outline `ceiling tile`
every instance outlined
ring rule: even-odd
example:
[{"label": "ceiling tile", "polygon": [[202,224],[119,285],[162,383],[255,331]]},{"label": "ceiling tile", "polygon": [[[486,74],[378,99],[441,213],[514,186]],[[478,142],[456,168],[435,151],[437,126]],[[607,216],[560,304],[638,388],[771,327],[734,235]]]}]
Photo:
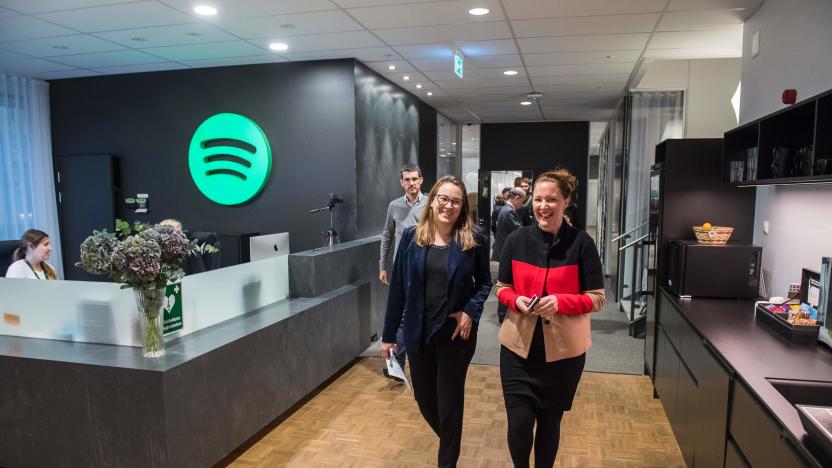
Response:
[{"label": "ceiling tile", "polygon": [[[378,72],[383,74],[397,72],[401,73],[412,72],[416,72],[415,68],[405,61],[401,60],[397,60],[370,61],[365,61],[365,65]],[[393,65],[396,67],[394,71],[389,70],[389,65]]]},{"label": "ceiling tile", "polygon": [[216,67],[254,64],[269,63],[277,63],[284,62],[287,60],[279,56],[266,54],[267,55],[259,55],[243,57],[221,58],[202,60],[183,61],[183,63],[195,68]]},{"label": "ceiling tile", "polygon": [[74,9],[100,6],[120,3],[124,3],[126,0],[0,0],[0,6],[8,8],[24,14],[31,14]]},{"label": "ceiling tile", "polygon": [[196,19],[155,1],[132,2],[113,5],[41,14],[36,17],[64,26],[85,32],[93,32],[123,29],[130,29],[196,22]]},{"label": "ceiling tile", "polygon": [[624,1],[618,0],[503,0],[509,19],[529,19],[602,15],[646,13],[661,12],[666,4],[666,0],[628,0]]},{"label": "ceiling tile", "polygon": [[[223,29],[242,38],[261,38],[278,37],[362,30],[360,25],[342,11],[323,11],[321,12],[305,13],[264,17],[230,21],[221,21],[216,24]],[[284,27],[293,24],[292,28]]]},{"label": "ceiling tile", "polygon": [[654,59],[695,59],[718,58],[738,58],[742,57],[742,46],[739,45],[730,47],[700,48],[670,49],[649,49],[645,51],[644,57]]},{"label": "ceiling tile", "polygon": [[650,14],[598,16],[527,20],[517,20],[511,22],[516,37],[535,37],[627,33],[652,32],[659,18],[659,12]]},{"label": "ceiling tile", "polygon": [[628,74],[632,72],[635,63],[612,63],[610,64],[588,64],[566,65],[556,65],[533,67],[527,67],[529,75],[533,77],[564,75],[597,74]]},{"label": "ceiling tile", "polygon": [[407,59],[440,59],[444,58],[450,60],[453,56],[453,50],[450,46],[443,44],[424,44],[422,45],[415,45],[395,46],[395,50],[403,57]]},{"label": "ceiling tile", "polygon": [[648,49],[671,49],[688,48],[711,47],[729,47],[742,45],[742,25],[739,25],[731,30],[719,31],[696,31],[674,32],[655,32],[648,45]]},{"label": "ceiling tile", "polygon": [[0,63],[0,71],[16,74],[25,75],[51,71],[61,71],[73,69],[73,67],[51,61],[40,59],[28,59],[24,60],[19,60]]},{"label": "ceiling tile", "polygon": [[124,49],[124,47],[111,42],[87,35],[74,35],[23,41],[12,42],[3,44],[4,48],[16,52],[36,57],[45,57],[110,51]]},{"label": "ceiling tile", "polygon": [[614,84],[616,83],[625,84],[629,78],[630,74],[611,74],[607,75],[564,75],[542,76],[532,77],[532,81],[535,86],[541,85],[566,84],[593,83],[601,84],[606,83]]},{"label": "ceiling tile", "polygon": [[264,55],[268,51],[244,41],[233,41],[219,43],[188,45],[142,49],[146,52],[173,61],[202,60],[253,55]]},{"label": "ceiling tile", "polygon": [[[410,4],[348,9],[349,13],[369,29],[394,28],[402,28],[420,26],[469,23],[494,21],[504,19],[500,5],[498,0],[457,0],[440,2],[414,3]],[[489,14],[480,16],[469,15],[468,10],[474,7],[484,7],[491,10]]]},{"label": "ceiling tile", "polygon": [[96,68],[108,66],[120,66],[135,65],[164,62],[166,60],[135,50],[122,50],[119,51],[88,54],[61,56],[53,58],[54,61],[81,68]]},{"label": "ceiling tile", "polygon": [[122,66],[95,68],[94,71],[98,72],[105,75],[135,73],[176,70],[189,68],[186,66],[178,63],[170,62],[159,63]]},{"label": "ceiling tile", "polygon": [[367,48],[374,47],[382,47],[385,45],[370,33],[366,31],[352,31],[328,34],[320,34],[304,36],[291,36],[287,38],[261,39],[256,39],[249,41],[266,49],[268,49],[270,42],[281,42],[286,43],[289,47],[289,51],[296,53],[315,51],[345,49]]},{"label": "ceiling tile", "polygon": [[[348,8],[372,6],[382,6],[399,4],[410,3],[414,3],[414,0],[332,0],[334,3],[343,8]],[[445,1],[443,0],[419,0],[423,2],[440,1]]]},{"label": "ceiling tile", "polygon": [[645,33],[638,33],[634,34],[620,34],[577,36],[551,37],[541,38],[522,38],[517,40],[521,50],[524,54],[531,53],[575,52],[590,51],[599,51],[643,49],[650,35]]},{"label": "ceiling tile", "polygon": [[4,42],[25,40],[49,37],[77,34],[78,32],[34,18],[25,16],[13,16],[15,17],[0,18],[0,43]]},{"label": "ceiling tile", "polygon": [[373,47],[371,48],[348,49],[298,53],[285,53],[281,55],[294,61],[334,59],[341,58],[354,58],[363,62],[373,62],[391,60],[395,63],[401,58],[390,47]]},{"label": "ceiling tile", "polygon": [[[460,79],[444,81],[438,81],[435,83],[443,89],[460,88],[471,88],[498,87],[505,86],[508,78],[504,76],[504,78],[469,80]],[[442,73],[440,72],[430,72],[433,73]]]},{"label": "ceiling tile", "polygon": [[507,40],[479,41],[461,42],[459,46],[466,58],[471,57],[499,55],[517,54],[518,52],[515,41],[512,39]]},{"label": "ceiling tile", "polygon": [[[238,38],[209,24],[202,23],[187,24],[123,30],[97,33],[94,35],[132,48],[140,48],[182,45],[199,43],[231,41]],[[143,40],[133,40],[134,38]]]},{"label": "ceiling tile", "polygon": [[625,51],[609,51],[587,52],[557,53],[545,54],[547,53],[524,54],[524,59],[527,66],[564,65],[602,63],[617,63],[636,62],[641,55],[642,50],[627,50]]},{"label": "ceiling tile", "polygon": [[2,49],[0,49],[0,62],[6,61],[17,60],[23,60],[29,58],[27,56],[13,52]]},{"label": "ceiling tile", "polygon": [[471,23],[452,25],[427,26],[411,28],[381,29],[372,31],[389,45],[416,44],[462,41],[471,41],[512,38],[507,21],[498,21],[500,22]]},{"label": "ceiling tile", "polygon": [[[502,73],[506,70],[500,67],[499,69],[474,69],[466,70],[464,74],[464,80],[469,80],[474,81],[484,79],[498,79],[503,81],[506,85],[510,86],[517,83],[527,83],[524,70],[518,67],[518,74],[513,76],[507,76]],[[426,76],[435,81],[453,81],[459,79],[451,69],[446,70],[425,72]]]},{"label": "ceiling tile", "polygon": [[18,16],[18,13],[15,12],[4,8],[0,8],[0,18],[12,17],[13,16]]},{"label": "ceiling tile", "polygon": [[[424,85],[429,83],[425,75],[418,72],[391,73],[391,72],[375,70],[380,74],[392,82],[393,82],[402,87],[411,87],[415,89],[415,83],[422,83],[425,90]],[[404,80],[403,76],[408,76],[410,80]]]},{"label": "ceiling tile", "polygon": [[100,73],[91,70],[75,69],[73,70],[46,72],[29,74],[32,77],[47,80],[54,80],[85,77],[94,76],[98,76]]},{"label": "ceiling tile", "polygon": [[667,11],[707,10],[728,9],[742,8],[747,9],[747,14],[753,13],[765,0],[671,0],[666,10]]},{"label": "ceiling tile", "polygon": [[710,10],[704,11],[666,12],[662,17],[656,30],[659,31],[680,31],[703,30],[723,30],[743,23],[743,10]]},{"label": "ceiling tile", "polygon": [[[338,7],[328,0],[212,0],[208,2],[218,10],[218,14],[214,17],[218,20],[225,20],[306,12],[334,9]],[[164,3],[190,14],[195,4],[194,0],[160,0]]]}]

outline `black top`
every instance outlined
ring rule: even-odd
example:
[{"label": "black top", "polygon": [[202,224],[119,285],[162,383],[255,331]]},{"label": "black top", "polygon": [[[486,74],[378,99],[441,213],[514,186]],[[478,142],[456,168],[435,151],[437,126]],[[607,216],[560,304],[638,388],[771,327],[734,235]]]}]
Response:
[{"label": "black top", "polygon": [[441,246],[437,245],[431,245],[426,251],[424,306],[424,320],[426,325],[424,330],[431,330],[435,324],[440,321],[444,322],[447,317],[443,313],[446,305],[448,292],[448,258],[449,250],[448,245]]}]

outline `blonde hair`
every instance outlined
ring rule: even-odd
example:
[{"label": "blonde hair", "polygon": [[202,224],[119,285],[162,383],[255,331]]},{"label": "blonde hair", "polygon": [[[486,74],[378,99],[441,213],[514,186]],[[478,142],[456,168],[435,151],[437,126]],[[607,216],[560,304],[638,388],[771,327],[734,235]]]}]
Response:
[{"label": "blonde hair", "polygon": [[577,178],[569,171],[563,168],[557,168],[559,169],[549,170],[539,175],[535,180],[534,184],[535,186],[542,182],[551,182],[556,184],[564,198],[570,198],[573,193],[576,189],[578,184]]},{"label": "blonde hair", "polygon": [[416,244],[422,247],[426,247],[434,243],[436,227],[432,206],[442,185],[449,183],[455,185],[463,192],[461,211],[453,228],[454,239],[458,246],[464,251],[474,248],[478,245],[475,238],[476,228],[471,218],[469,204],[466,187],[460,179],[452,176],[444,176],[438,180],[431,190],[422,216],[416,228],[415,237]]}]

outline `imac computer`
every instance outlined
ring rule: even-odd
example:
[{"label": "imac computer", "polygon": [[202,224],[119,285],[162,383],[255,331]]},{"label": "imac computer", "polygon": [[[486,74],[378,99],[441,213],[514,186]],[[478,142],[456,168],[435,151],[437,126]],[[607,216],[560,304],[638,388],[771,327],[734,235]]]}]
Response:
[{"label": "imac computer", "polygon": [[265,235],[256,236],[250,237],[250,260],[255,261],[283,255],[289,255],[290,251],[289,242],[289,233],[278,233]]}]

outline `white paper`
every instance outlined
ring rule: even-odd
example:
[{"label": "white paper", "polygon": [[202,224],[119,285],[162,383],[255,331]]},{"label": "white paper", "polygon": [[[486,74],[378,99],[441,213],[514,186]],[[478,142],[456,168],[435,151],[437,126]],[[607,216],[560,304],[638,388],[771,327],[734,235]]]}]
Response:
[{"label": "white paper", "polygon": [[395,358],[387,358],[386,361],[387,370],[389,375],[395,377],[402,379],[407,388],[412,390],[408,380],[403,370]]}]

